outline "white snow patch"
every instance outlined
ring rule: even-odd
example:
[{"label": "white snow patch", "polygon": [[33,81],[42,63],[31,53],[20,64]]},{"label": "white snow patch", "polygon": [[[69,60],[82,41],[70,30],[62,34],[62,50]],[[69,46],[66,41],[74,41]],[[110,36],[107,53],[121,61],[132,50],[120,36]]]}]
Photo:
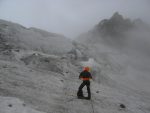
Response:
[{"label": "white snow patch", "polygon": [[26,104],[24,102],[17,98],[11,97],[1,97],[0,95],[0,113],[45,113],[43,112],[38,111],[26,106]]},{"label": "white snow patch", "polygon": [[87,61],[82,61],[81,64],[83,67],[88,66],[92,68],[93,67],[99,67],[100,66],[93,58],[89,58],[89,60]]}]

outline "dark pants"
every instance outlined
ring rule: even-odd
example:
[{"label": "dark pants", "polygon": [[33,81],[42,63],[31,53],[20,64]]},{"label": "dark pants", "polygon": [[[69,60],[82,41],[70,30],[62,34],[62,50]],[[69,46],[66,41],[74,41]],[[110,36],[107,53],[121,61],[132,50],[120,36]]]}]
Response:
[{"label": "dark pants", "polygon": [[90,83],[90,81],[86,80],[88,81],[83,81],[78,90],[77,95],[79,97],[83,97],[83,93],[82,89],[86,84],[88,93],[88,98],[91,98]]}]

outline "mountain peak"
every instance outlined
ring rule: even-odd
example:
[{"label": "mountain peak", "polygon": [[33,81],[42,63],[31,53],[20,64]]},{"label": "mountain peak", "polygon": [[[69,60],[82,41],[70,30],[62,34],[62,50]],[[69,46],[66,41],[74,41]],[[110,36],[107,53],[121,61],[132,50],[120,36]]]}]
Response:
[{"label": "mountain peak", "polygon": [[123,32],[128,30],[128,29],[132,28],[133,24],[130,20],[131,19],[127,19],[123,18],[124,17],[117,12],[115,12],[110,19],[105,19],[100,22],[97,26],[99,32],[104,36],[118,36],[123,33]]},{"label": "mountain peak", "polygon": [[117,12],[115,12],[111,18],[111,19],[118,20],[124,20],[123,16]]}]

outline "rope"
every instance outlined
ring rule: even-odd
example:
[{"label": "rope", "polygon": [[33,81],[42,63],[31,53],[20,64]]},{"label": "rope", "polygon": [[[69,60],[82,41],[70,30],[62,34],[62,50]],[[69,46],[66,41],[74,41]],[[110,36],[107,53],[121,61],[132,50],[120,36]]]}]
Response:
[{"label": "rope", "polygon": [[95,113],[94,108],[92,101],[93,100],[89,100],[91,101],[92,111],[92,113]]},{"label": "rope", "polygon": [[[91,101],[92,113],[95,113],[94,109],[94,105],[93,104],[92,99],[89,101]],[[91,90],[91,96],[92,94],[94,98],[94,96],[92,92]]]}]

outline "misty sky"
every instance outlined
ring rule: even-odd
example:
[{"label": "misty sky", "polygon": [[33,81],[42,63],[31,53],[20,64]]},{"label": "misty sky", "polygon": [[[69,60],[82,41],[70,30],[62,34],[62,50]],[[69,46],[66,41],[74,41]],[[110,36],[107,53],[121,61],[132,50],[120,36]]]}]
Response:
[{"label": "misty sky", "polygon": [[121,14],[125,17],[129,17],[133,19],[136,18],[140,18],[147,22],[149,22],[150,18],[150,0],[0,0],[0,19],[2,19],[18,23],[23,25],[26,27],[37,27],[52,32],[60,33],[70,38],[77,36],[81,33],[91,29],[104,18],[110,18],[114,12],[118,11]]}]

